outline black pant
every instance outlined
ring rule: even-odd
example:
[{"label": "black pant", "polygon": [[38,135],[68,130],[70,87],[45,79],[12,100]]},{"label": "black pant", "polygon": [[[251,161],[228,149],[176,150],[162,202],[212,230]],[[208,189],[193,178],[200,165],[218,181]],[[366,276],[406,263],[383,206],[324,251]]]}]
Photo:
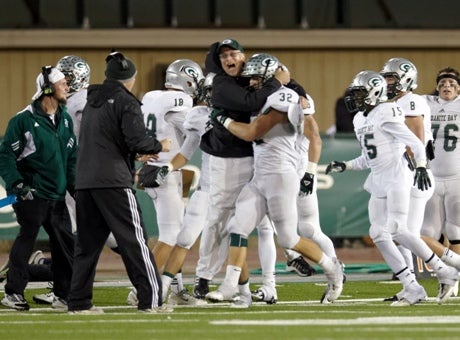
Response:
[{"label": "black pant", "polygon": [[5,286],[5,293],[10,294],[14,293],[23,294],[29,279],[28,260],[32,253],[40,227],[43,226],[49,237],[51,254],[53,260],[52,271],[53,269],[54,294],[64,299],[67,298],[70,288],[74,247],[74,236],[71,231],[71,226],[70,217],[66,206],[65,201],[57,201],[42,199],[37,197],[32,200],[19,202],[13,205],[20,228],[9,255],[9,269],[7,275],[7,282]]},{"label": "black pant", "polygon": [[83,310],[91,307],[92,291],[98,259],[108,236],[111,231],[117,242],[119,250],[131,282],[137,290],[137,295],[139,300],[138,309],[154,308],[161,305],[161,280],[156,267],[153,256],[147,245],[147,236],[141,213],[134,192],[131,188],[110,188],[108,189],[96,189],[78,190],[76,197],[77,227],[77,238],[75,252],[74,268],[72,278],[71,290],[68,303],[69,310]]}]

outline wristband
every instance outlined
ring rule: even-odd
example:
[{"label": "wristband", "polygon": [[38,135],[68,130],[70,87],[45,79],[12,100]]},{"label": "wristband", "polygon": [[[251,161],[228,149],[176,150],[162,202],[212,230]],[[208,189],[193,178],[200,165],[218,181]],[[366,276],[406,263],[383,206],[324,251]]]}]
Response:
[{"label": "wristband", "polygon": [[172,164],[170,163],[169,162],[166,166],[168,167],[168,172],[170,172],[174,171],[174,168]]},{"label": "wristband", "polygon": [[223,123],[223,125],[227,130],[229,127],[230,123],[234,121],[234,120],[228,117]]},{"label": "wristband", "polygon": [[415,163],[417,168],[420,167],[426,168],[427,161],[425,160],[427,159],[418,159],[420,160],[416,160]]},{"label": "wristband", "polygon": [[317,171],[317,163],[311,162],[309,160],[306,171],[307,172],[311,174],[316,175]]}]

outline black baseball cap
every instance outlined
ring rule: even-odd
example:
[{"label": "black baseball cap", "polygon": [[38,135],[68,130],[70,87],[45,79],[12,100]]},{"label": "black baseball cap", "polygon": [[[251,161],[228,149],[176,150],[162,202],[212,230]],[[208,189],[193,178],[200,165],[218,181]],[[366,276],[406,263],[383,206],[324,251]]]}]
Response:
[{"label": "black baseball cap", "polygon": [[223,47],[228,47],[234,50],[238,50],[242,52],[243,52],[243,48],[236,40],[232,39],[226,39],[222,41],[219,44],[217,51],[220,52],[220,49]]}]

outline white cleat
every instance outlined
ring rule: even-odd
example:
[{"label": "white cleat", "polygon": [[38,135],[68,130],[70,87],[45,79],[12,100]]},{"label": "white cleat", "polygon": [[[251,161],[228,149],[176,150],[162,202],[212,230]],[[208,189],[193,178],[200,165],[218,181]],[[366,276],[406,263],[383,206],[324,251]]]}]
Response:
[{"label": "white cleat", "polygon": [[239,300],[236,301],[231,304],[230,307],[231,308],[243,309],[248,308],[252,305],[252,298],[250,294],[244,295],[245,294],[240,294],[239,296]]},{"label": "white cleat", "polygon": [[76,310],[68,311],[68,314],[79,315],[97,315],[104,314],[104,310],[102,308],[93,306],[91,308],[83,310]]},{"label": "white cleat", "polygon": [[181,305],[200,306],[207,305],[207,302],[204,300],[195,298],[184,288],[183,290],[178,293],[171,292],[169,296],[168,303],[168,304],[173,305]]},{"label": "white cleat", "polygon": [[127,297],[127,304],[133,306],[137,306],[139,301],[138,302],[137,294],[137,290],[133,287],[129,293]]},{"label": "white cleat", "polygon": [[252,299],[252,301],[257,302],[258,302],[262,301],[267,303],[268,304],[276,304],[277,300],[278,300],[276,288],[265,286],[261,286],[261,287],[251,293]]},{"label": "white cleat", "polygon": [[389,306],[394,307],[404,307],[414,305],[427,300],[427,295],[425,290],[422,286],[415,282],[413,282],[408,286],[403,289],[402,295],[398,301],[395,301]]},{"label": "white cleat", "polygon": [[436,298],[436,302],[439,304],[443,304],[445,302],[451,297],[454,295],[455,291],[455,285],[447,285],[449,284],[440,283],[439,286],[438,293]]},{"label": "white cleat", "polygon": [[221,302],[226,301],[235,302],[239,300],[240,298],[239,294],[238,289],[232,289],[228,287],[224,287],[222,284],[216,291],[212,291],[206,294],[205,299],[211,302]]},{"label": "white cleat", "polygon": [[339,298],[342,292],[343,288],[343,284],[345,280],[342,263],[336,259],[333,259],[334,267],[333,271],[324,273],[328,280],[328,284],[326,290],[323,295],[320,301],[321,303],[326,304],[332,303]]}]

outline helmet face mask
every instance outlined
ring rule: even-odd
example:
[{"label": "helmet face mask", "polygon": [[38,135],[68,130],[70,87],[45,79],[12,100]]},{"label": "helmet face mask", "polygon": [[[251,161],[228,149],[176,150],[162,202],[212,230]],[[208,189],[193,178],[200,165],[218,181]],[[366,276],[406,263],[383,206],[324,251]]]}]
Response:
[{"label": "helmet face mask", "polygon": [[394,77],[396,81],[395,84],[388,85],[388,92],[390,99],[402,92],[412,91],[416,89],[418,85],[417,84],[418,72],[414,64],[408,60],[403,58],[390,58],[384,65],[380,73],[384,77]]},{"label": "helmet face mask", "polygon": [[360,71],[354,78],[348,89],[348,94],[344,99],[348,111],[352,113],[360,111],[365,111],[387,100],[386,81],[380,74],[372,71]]},{"label": "helmet face mask", "polygon": [[174,89],[181,90],[189,95],[194,98],[199,96],[199,90],[200,84],[204,79],[203,73],[201,68],[198,64],[191,60],[187,59],[180,59],[175,61],[169,65],[166,71],[165,87],[169,89]]},{"label": "helmet face mask", "polygon": [[258,77],[262,78],[264,82],[270,78],[273,77],[280,64],[277,58],[269,54],[263,53],[259,53],[261,54],[256,54],[249,58],[244,67],[241,76],[246,77]]},{"label": "helmet face mask", "polygon": [[70,56],[65,56],[58,61],[56,68],[60,71],[65,75],[70,92],[76,92],[88,86],[90,79],[90,68],[87,62],[83,59],[77,56],[69,55]]},{"label": "helmet face mask", "polygon": [[211,107],[212,105],[211,97],[212,93],[212,86],[214,78],[216,74],[212,72],[209,72],[199,86],[199,94],[197,97],[198,101],[202,101],[207,105],[205,106]]}]

